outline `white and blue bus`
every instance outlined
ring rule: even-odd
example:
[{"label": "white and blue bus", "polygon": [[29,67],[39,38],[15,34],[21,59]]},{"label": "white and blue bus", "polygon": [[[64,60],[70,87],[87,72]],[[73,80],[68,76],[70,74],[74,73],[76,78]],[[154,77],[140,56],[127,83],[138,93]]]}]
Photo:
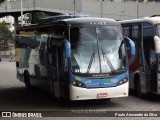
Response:
[{"label": "white and blue bus", "polygon": [[138,97],[141,98],[147,98],[149,94],[160,94],[160,16],[158,15],[154,15],[151,17],[147,17],[139,19],[126,20],[120,21],[121,25],[122,25],[123,31],[124,36],[130,37],[134,42],[136,47],[136,53],[135,58],[133,62],[134,63],[130,65],[130,82],[129,86],[131,90],[132,89],[136,91]]},{"label": "white and blue bus", "polygon": [[128,97],[128,84],[129,80],[128,67],[128,63],[126,49],[126,43],[130,45],[130,53],[133,58],[135,53],[135,48],[134,43],[129,39],[125,41],[122,34],[121,25],[116,21],[111,19],[101,18],[86,17],[82,16],[68,15],[62,15],[60,16],[55,16],[48,18],[40,20],[37,24],[26,26],[22,26],[17,28],[16,43],[16,56],[17,78],[21,81],[23,81],[28,89],[32,86],[36,86],[49,91],[57,98],[67,98],[71,100],[78,100],[101,99],[106,99],[116,97]]}]

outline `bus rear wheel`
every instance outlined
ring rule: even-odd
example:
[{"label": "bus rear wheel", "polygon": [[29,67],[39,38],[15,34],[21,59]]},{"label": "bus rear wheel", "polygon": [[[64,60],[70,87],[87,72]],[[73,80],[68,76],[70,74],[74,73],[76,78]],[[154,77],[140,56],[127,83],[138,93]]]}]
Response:
[{"label": "bus rear wheel", "polygon": [[136,91],[137,97],[138,97],[142,99],[146,98],[146,94],[142,93],[140,82],[138,82],[136,87]]},{"label": "bus rear wheel", "polygon": [[25,86],[27,90],[31,90],[30,79],[30,77],[28,72],[27,69],[24,73],[24,80]]}]

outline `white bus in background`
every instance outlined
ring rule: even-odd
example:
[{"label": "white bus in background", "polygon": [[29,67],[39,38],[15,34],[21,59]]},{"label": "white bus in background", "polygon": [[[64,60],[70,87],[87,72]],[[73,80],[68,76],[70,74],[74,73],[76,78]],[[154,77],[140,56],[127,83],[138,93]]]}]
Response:
[{"label": "white bus in background", "polygon": [[160,94],[160,16],[156,16],[155,14],[155,16],[138,19],[128,20],[120,21],[121,24],[123,28],[123,32],[124,36],[130,37],[135,43],[136,47],[136,55],[135,59],[133,63],[130,67],[130,88],[136,90],[137,94],[138,97],[142,98],[146,97],[147,94],[151,93]]}]

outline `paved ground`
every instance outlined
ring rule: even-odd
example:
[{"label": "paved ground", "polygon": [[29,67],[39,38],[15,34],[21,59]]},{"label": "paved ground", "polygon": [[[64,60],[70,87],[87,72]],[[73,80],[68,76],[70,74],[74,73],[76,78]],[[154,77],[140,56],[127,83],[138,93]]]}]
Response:
[{"label": "paved ground", "polygon": [[[56,111],[60,110],[67,111],[73,110],[71,111],[84,111],[88,110],[92,111],[96,110],[103,111],[160,111],[160,96],[156,96],[156,95],[153,96],[149,99],[143,100],[138,98],[132,93],[129,97],[125,98],[115,98],[110,101],[91,101],[71,102],[67,102],[69,101],[63,102],[58,102],[53,100],[50,94],[47,93],[43,91],[36,89],[35,89],[31,92],[26,91],[24,84],[20,82],[16,79],[16,76],[15,63],[7,62],[0,62],[0,111]],[[62,118],[58,117],[57,120],[81,119],[85,120],[86,119],[93,119],[95,120],[100,119],[95,117],[93,118],[88,118],[90,117],[84,118],[76,118],[72,117]],[[143,119],[143,120],[148,118],[134,118],[134,120]],[[110,119],[117,120],[120,118],[111,118],[110,116]],[[153,117],[149,119],[156,119],[158,120],[158,118],[153,118]],[[128,120],[130,118],[128,117],[124,119]],[[105,120],[106,120],[106,118],[100,118]],[[42,118],[42,120],[45,119],[45,118]],[[63,116],[63,114],[61,115],[59,116]]]}]

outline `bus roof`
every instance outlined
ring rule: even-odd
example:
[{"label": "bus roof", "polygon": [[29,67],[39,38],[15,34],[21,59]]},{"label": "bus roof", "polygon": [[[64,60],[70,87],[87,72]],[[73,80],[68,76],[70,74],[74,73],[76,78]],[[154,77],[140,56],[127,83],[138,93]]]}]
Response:
[{"label": "bus roof", "polygon": [[70,26],[74,26],[89,25],[118,25],[119,24],[116,20],[105,18],[90,17],[87,17],[83,18],[77,18],[69,19],[61,20],[65,22]]},{"label": "bus roof", "polygon": [[160,16],[157,16],[153,17],[146,17],[138,19],[126,20],[118,21],[122,24],[129,23],[127,24],[132,23],[136,23],[147,22],[152,24],[152,25],[156,24],[160,24]]},{"label": "bus roof", "polygon": [[89,17],[79,17],[77,18],[69,18],[56,21],[54,19],[51,23],[51,21],[42,23],[43,22],[35,24],[34,24],[23,26],[21,26],[17,27],[17,30],[25,29],[34,28],[41,27],[50,26],[62,23],[63,24],[65,24],[69,26],[76,26],[91,25],[119,25],[119,24],[116,20],[105,18]]}]

